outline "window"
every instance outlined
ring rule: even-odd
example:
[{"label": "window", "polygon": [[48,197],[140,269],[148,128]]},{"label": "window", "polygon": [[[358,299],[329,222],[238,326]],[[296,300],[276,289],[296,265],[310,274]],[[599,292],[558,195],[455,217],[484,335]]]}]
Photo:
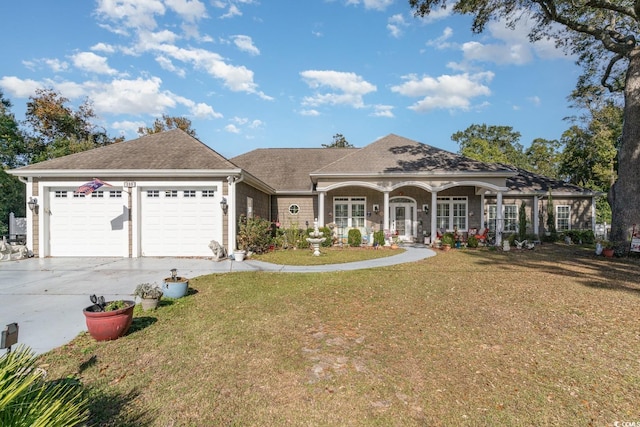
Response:
[{"label": "window", "polygon": [[178,196],[178,191],[176,190],[165,190],[165,198],[177,198]]},{"label": "window", "polygon": [[362,197],[336,197],[334,200],[334,221],[339,228],[365,228],[365,214],[366,198]]},{"label": "window", "polygon": [[111,190],[109,193],[109,197],[112,198],[121,198],[122,196],[122,191],[120,190]]},{"label": "window", "polygon": [[[518,206],[514,204],[508,205],[502,205],[503,221],[503,232],[516,232],[518,225]],[[487,226],[490,230],[494,232],[496,231],[497,214],[497,205],[488,205],[488,215],[487,219],[488,223]]]},{"label": "window", "polygon": [[570,230],[570,206],[566,205],[557,205],[556,208],[556,230],[561,231]]},{"label": "window", "polygon": [[215,196],[215,190],[216,192],[217,188],[212,189],[214,190],[202,190],[202,197],[205,198],[211,198]]},{"label": "window", "polygon": [[104,191],[99,190],[91,193],[91,197],[94,198],[104,198]]},{"label": "window", "polygon": [[147,190],[147,192],[146,193],[148,198],[159,198],[159,190]]},{"label": "window", "polygon": [[55,191],[55,198],[67,198],[68,196],[68,195],[67,191],[62,191],[59,190]]},{"label": "window", "polygon": [[468,226],[467,221],[468,201],[467,197],[438,197],[436,209],[436,228],[441,229],[452,230],[456,228],[461,231],[466,230]]},{"label": "window", "polygon": [[299,213],[300,209],[298,205],[296,204],[291,204],[289,207],[289,213],[292,215],[296,215]]},{"label": "window", "polygon": [[74,198],[84,198],[85,196],[85,194],[83,193],[78,193],[74,192],[73,195]]},{"label": "window", "polygon": [[194,190],[184,190],[183,193],[183,197],[186,198],[195,198],[196,196],[196,191]]}]

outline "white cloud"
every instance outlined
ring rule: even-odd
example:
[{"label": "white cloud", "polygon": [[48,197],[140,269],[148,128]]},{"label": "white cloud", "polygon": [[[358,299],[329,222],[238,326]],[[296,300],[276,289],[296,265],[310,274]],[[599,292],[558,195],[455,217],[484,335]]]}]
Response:
[{"label": "white cloud", "polygon": [[402,34],[402,28],[408,26],[408,24],[405,20],[403,14],[395,14],[388,18],[387,28],[392,36],[395,38],[399,38]]},{"label": "white cloud", "polygon": [[164,69],[168,71],[172,72],[181,77],[185,77],[186,76],[186,72],[183,68],[176,67],[170,59],[163,56],[159,56],[155,58],[156,62]]},{"label": "white cloud", "polygon": [[35,94],[36,90],[45,87],[41,83],[30,79],[23,79],[13,76],[7,76],[0,78],[0,88],[2,88],[5,93],[17,98],[27,98]]},{"label": "white cloud", "polygon": [[311,89],[327,88],[334,91],[326,93],[317,93],[312,96],[304,98],[303,105],[310,106],[317,106],[325,104],[334,105],[347,105],[357,108],[364,107],[363,96],[369,93],[377,90],[376,86],[366,81],[361,77],[354,73],[342,72],[327,70],[309,70],[299,73]]},{"label": "white cloud", "polygon": [[389,105],[375,105],[374,108],[374,112],[370,114],[371,116],[378,117],[384,117],[391,118],[395,117],[392,111],[394,107]]},{"label": "white cloud", "polygon": [[156,15],[164,15],[165,11],[165,6],[161,0],[98,0],[98,5],[96,11],[98,15],[120,23],[128,28],[142,28],[150,30],[156,28],[157,24],[155,18]]},{"label": "white cloud", "polygon": [[229,124],[224,127],[225,131],[226,131],[230,133],[238,134],[240,133],[240,129],[234,125],[233,124]]},{"label": "white cloud", "polygon": [[197,0],[165,0],[166,5],[180,15],[184,19],[189,22],[193,22],[198,20],[198,19],[207,17],[206,13],[206,9],[205,5],[201,2]]},{"label": "white cloud", "polygon": [[430,40],[426,43],[428,46],[432,46],[438,49],[446,49],[451,47],[453,44],[447,41],[453,36],[453,31],[451,27],[446,27],[438,38]]},{"label": "white cloud", "polygon": [[204,103],[197,103],[190,108],[191,114],[197,118],[201,119],[204,118],[221,118],[224,116],[217,112],[210,106]]},{"label": "white cloud", "polygon": [[541,101],[540,97],[536,96],[532,96],[532,97],[527,98],[529,102],[530,102],[535,106],[539,106],[541,105]]},{"label": "white cloud", "polygon": [[415,75],[402,76],[406,83],[391,87],[392,91],[408,97],[423,97],[409,108],[418,112],[428,112],[436,109],[465,110],[471,109],[471,99],[481,96],[488,96],[492,93],[486,84],[493,79],[494,74],[490,72],[484,72],[473,74],[443,75],[436,78],[428,76],[419,77]]},{"label": "white cloud", "polygon": [[92,51],[96,51],[106,53],[113,53],[117,50],[112,45],[101,42],[94,45],[90,48]]},{"label": "white cloud", "polygon": [[137,133],[137,130],[141,127],[146,127],[148,124],[143,121],[128,121],[118,121],[114,122],[109,126],[112,128],[119,131],[122,135],[134,133]]},{"label": "white cloud", "polygon": [[251,37],[244,35],[235,35],[237,36],[232,36],[234,43],[241,51],[246,52],[252,55],[259,55],[260,53],[259,49],[254,45]]},{"label": "white cloud", "polygon": [[382,11],[386,9],[389,6],[393,4],[394,0],[347,0],[346,5],[358,5],[361,3],[364,5],[365,9],[370,9]]},{"label": "white cloud", "polygon": [[320,114],[320,112],[314,109],[305,109],[300,111],[300,115],[307,116],[319,116]]},{"label": "white cloud", "polygon": [[113,75],[117,73],[116,70],[108,66],[106,57],[100,56],[92,52],[81,52],[71,56],[74,66],[85,71],[101,74]]}]

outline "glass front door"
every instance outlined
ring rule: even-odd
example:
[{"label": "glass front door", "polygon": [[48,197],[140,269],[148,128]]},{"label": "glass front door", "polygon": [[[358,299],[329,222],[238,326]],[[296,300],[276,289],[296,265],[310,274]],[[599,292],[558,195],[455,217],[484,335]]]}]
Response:
[{"label": "glass front door", "polygon": [[411,202],[399,202],[391,201],[391,219],[392,230],[398,237],[402,241],[414,241],[416,237],[415,226],[416,222],[415,217],[415,203]]}]

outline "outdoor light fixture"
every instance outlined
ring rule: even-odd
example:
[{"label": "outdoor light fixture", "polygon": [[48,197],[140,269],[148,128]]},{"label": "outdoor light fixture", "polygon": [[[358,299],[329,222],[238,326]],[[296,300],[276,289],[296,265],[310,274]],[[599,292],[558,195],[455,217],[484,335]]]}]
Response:
[{"label": "outdoor light fixture", "polygon": [[171,278],[174,282],[176,280],[177,276],[177,270],[178,269],[174,268],[170,270],[171,274]]},{"label": "outdoor light fixture", "polygon": [[220,203],[221,208],[224,214],[226,214],[228,210],[228,206],[226,198],[222,198],[221,202]]},{"label": "outdoor light fixture", "polygon": [[427,204],[423,204],[422,209],[425,214],[428,214],[429,209],[429,205]]},{"label": "outdoor light fixture", "polygon": [[37,198],[30,197],[28,202],[27,203],[28,207],[32,212],[36,210],[38,206],[38,202]]},{"label": "outdoor light fixture", "polygon": [[374,204],[373,207],[373,209],[374,213],[378,214],[379,212],[379,206],[378,204]]}]

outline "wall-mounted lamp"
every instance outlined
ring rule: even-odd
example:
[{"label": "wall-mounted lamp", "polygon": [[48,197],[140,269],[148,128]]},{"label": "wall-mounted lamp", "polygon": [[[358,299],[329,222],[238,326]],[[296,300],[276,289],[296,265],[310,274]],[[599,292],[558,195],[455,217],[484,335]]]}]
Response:
[{"label": "wall-mounted lamp", "polygon": [[422,207],[423,212],[426,214],[428,214],[429,210],[429,205],[427,204],[423,204]]},{"label": "wall-mounted lamp", "polygon": [[27,203],[28,207],[32,212],[36,210],[39,207],[37,198],[30,197],[28,202]]},{"label": "wall-mounted lamp", "polygon": [[373,204],[373,210],[375,214],[378,214],[380,209],[379,205],[377,204]]},{"label": "wall-mounted lamp", "polygon": [[221,202],[220,203],[221,208],[224,214],[227,214],[228,210],[228,204],[226,198],[222,198]]}]

